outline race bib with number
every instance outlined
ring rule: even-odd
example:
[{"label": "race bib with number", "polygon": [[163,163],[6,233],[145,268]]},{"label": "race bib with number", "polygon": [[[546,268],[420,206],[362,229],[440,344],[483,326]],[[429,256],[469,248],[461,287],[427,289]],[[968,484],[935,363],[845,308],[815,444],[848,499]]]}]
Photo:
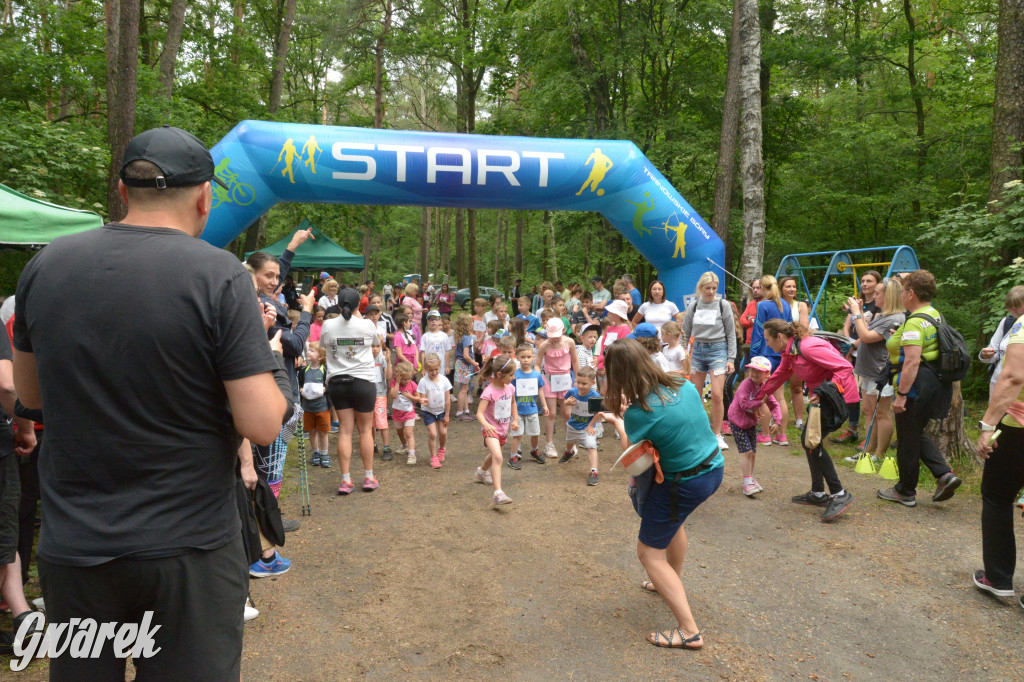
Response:
[{"label": "race bib with number", "polygon": [[711,325],[715,324],[719,314],[718,309],[701,309],[695,311],[693,320],[694,324],[705,325]]},{"label": "race bib with number", "polygon": [[375,365],[374,370],[375,375],[374,382],[377,383],[381,383],[384,378],[383,367],[380,365]]},{"label": "race bib with number", "polygon": [[512,403],[511,398],[504,398],[495,402],[494,407],[494,416],[496,420],[509,420],[511,416]]},{"label": "race bib with number", "polygon": [[409,412],[413,411],[413,405],[412,401],[403,395],[399,395],[392,403],[392,408],[399,411],[405,412]]},{"label": "race bib with number", "polygon": [[516,379],[516,394],[523,397],[536,396],[538,395],[538,380],[535,378],[527,378],[523,379]]},{"label": "race bib with number", "polygon": [[603,344],[605,348],[615,341],[618,337],[618,333],[614,332],[607,332],[604,338],[604,344]]},{"label": "race bib with number", "polygon": [[551,390],[555,392],[559,392],[568,390],[572,388],[572,378],[571,374],[556,374],[550,376]]},{"label": "race bib with number", "polygon": [[428,407],[433,411],[438,411],[443,410],[445,404],[444,391],[435,389],[428,392]]},{"label": "race bib with number", "polygon": [[592,415],[589,411],[589,403],[587,398],[577,398],[576,403],[571,408],[571,413],[576,416],[585,417],[588,421]]},{"label": "race bib with number", "polygon": [[485,322],[481,320],[474,320],[473,327],[473,332],[486,332],[487,327]]},{"label": "race bib with number", "polygon": [[902,341],[921,341],[921,333],[918,331],[906,331],[902,333],[901,338]]}]

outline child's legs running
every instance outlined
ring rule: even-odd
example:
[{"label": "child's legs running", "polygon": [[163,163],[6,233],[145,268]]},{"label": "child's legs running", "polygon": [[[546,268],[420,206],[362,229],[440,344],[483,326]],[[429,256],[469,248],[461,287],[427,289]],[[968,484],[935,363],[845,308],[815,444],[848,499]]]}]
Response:
[{"label": "child's legs running", "polygon": [[587,451],[589,461],[589,465],[592,470],[598,470],[599,464],[598,457],[598,453],[597,449],[592,448],[588,448]]},{"label": "child's legs running", "polygon": [[428,451],[431,456],[435,456],[438,445],[437,447],[437,423],[435,422],[425,426],[428,434]]},{"label": "child's legs running", "polygon": [[405,439],[405,446],[411,451],[415,451],[415,444],[413,432],[414,427],[411,425],[404,427]]},{"label": "child's legs running", "polygon": [[756,457],[756,453],[752,451],[748,452],[740,452],[741,462],[741,474],[744,479],[753,477],[755,457]]},{"label": "child's legs running", "polygon": [[468,407],[468,396],[469,384],[465,383],[460,385],[457,401],[457,411],[461,413],[466,411]]},{"label": "child's legs running", "polygon": [[436,422],[438,433],[439,448],[443,449],[446,447],[447,435],[448,426],[442,421],[444,420]]},{"label": "child's legs running", "polygon": [[552,444],[556,417],[559,413],[558,409],[560,401],[555,397],[545,397],[544,398],[549,413],[545,419],[545,434],[547,443]]},{"label": "child's legs running", "polygon": [[486,437],[485,444],[488,450],[488,455],[485,460],[486,466],[481,467],[486,471],[490,471],[493,482],[493,488],[496,492],[501,489],[502,458],[502,451],[498,438]]}]

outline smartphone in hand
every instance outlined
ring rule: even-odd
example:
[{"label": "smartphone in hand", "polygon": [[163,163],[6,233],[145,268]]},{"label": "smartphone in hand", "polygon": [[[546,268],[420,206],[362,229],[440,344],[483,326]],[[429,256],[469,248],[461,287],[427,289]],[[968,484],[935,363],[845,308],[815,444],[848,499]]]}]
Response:
[{"label": "smartphone in hand", "polygon": [[592,397],[588,399],[588,411],[590,414],[594,414],[607,411],[605,407],[603,402],[603,398],[599,397]]}]

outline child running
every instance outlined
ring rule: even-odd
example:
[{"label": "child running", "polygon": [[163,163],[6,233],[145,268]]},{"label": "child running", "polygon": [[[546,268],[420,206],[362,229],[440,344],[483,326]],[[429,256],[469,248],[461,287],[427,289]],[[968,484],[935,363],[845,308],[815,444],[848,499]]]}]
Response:
[{"label": "child running", "polygon": [[667,373],[679,376],[685,376],[689,374],[686,352],[680,341],[682,330],[678,323],[674,321],[669,321],[662,325],[661,334],[662,341],[667,345],[662,350],[663,368]]},{"label": "child running", "polygon": [[387,414],[387,405],[388,387],[393,379],[391,365],[388,359],[388,352],[382,352],[382,341],[379,334],[372,347],[375,368],[374,370],[375,376],[376,398],[374,410],[374,428],[380,432],[383,444],[382,461],[391,461],[393,457],[390,441],[390,435]]},{"label": "child running", "polygon": [[475,470],[476,481],[494,486],[493,502],[495,506],[510,504],[513,500],[507,496],[501,488],[501,478],[502,448],[506,442],[510,426],[514,432],[520,429],[515,399],[515,391],[511,383],[515,374],[515,362],[512,356],[500,355],[487,359],[480,375],[491,379],[490,384],[482,391],[476,417],[481,425],[485,446],[488,451],[481,466]]},{"label": "child running", "polygon": [[472,333],[473,317],[465,313],[458,315],[455,321],[454,330],[456,340],[455,349],[455,373],[456,383],[459,387],[457,404],[456,421],[471,421],[475,419],[468,407],[468,400],[470,392],[470,384],[474,373],[480,370],[480,366],[474,356],[474,342],[475,338]]},{"label": "child running", "polygon": [[427,353],[423,363],[426,374],[419,382],[416,390],[417,400],[422,406],[421,413],[428,435],[428,450],[430,454],[430,466],[434,469],[440,469],[445,459],[445,449],[450,412],[451,392],[452,386],[449,380],[442,372],[442,363],[436,353]]},{"label": "child running", "polygon": [[436,354],[441,364],[440,371],[441,375],[446,375],[451,364],[449,357],[453,349],[449,338],[446,332],[442,331],[442,323],[440,313],[436,310],[431,310],[427,315],[428,332],[421,337],[419,347],[419,361],[422,368],[426,354]]},{"label": "child running", "polygon": [[538,412],[542,409],[546,417],[549,411],[541,398],[540,390],[545,384],[542,374],[534,369],[534,347],[526,342],[517,347],[517,357],[521,367],[515,371],[515,383],[516,405],[519,418],[519,428],[511,432],[511,453],[508,466],[513,469],[521,469],[521,444],[524,433],[531,438],[530,458],[540,464],[545,464],[547,460],[538,452],[540,431]]},{"label": "child running", "polygon": [[564,326],[560,318],[554,316],[549,318],[545,324],[547,339],[539,345],[537,355],[544,369],[545,383],[543,390],[549,418],[545,420],[545,431],[546,437],[545,456],[552,458],[558,457],[553,441],[555,415],[560,414],[566,421],[570,417],[569,408],[565,403],[566,392],[572,388],[572,374],[578,372],[579,368],[574,341],[564,336]]},{"label": "child running", "polygon": [[330,469],[330,456],[328,442],[328,434],[330,430],[330,414],[326,394],[326,371],[323,365],[324,351],[321,343],[307,343],[307,365],[298,372],[298,383],[301,387],[300,392],[300,401],[303,412],[303,429],[308,432],[312,450],[312,465]]},{"label": "child running", "polygon": [[756,454],[758,418],[765,402],[775,422],[771,425],[771,435],[776,434],[780,428],[781,412],[778,402],[774,396],[768,395],[763,401],[756,398],[761,386],[767,381],[772,369],[770,360],[763,356],[756,356],[746,365],[746,376],[737,388],[728,410],[728,418],[736,446],[740,452],[743,481],[742,491],[745,496],[752,497],[764,489],[753,475]]},{"label": "child running", "polygon": [[596,371],[588,366],[578,369],[576,377],[576,386],[566,392],[565,403],[570,409],[570,416],[566,426],[566,449],[559,462],[565,464],[577,456],[577,444],[588,451],[590,470],[587,481],[587,486],[596,486],[598,482],[598,458],[595,426],[602,420],[600,412],[592,414],[589,409],[589,398],[602,398],[594,388],[596,381]]},{"label": "child running", "polygon": [[407,465],[416,465],[416,458],[413,428],[416,417],[414,407],[416,399],[417,384],[413,381],[414,371],[412,364],[406,361],[400,361],[394,368],[394,377],[390,383],[389,395],[392,400],[392,415],[399,438],[402,444],[402,449],[407,455]]}]

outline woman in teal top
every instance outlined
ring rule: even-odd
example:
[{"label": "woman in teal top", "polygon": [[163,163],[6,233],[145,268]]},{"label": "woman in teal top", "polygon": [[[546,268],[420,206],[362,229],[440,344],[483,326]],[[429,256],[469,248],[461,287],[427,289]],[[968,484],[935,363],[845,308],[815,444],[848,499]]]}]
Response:
[{"label": "woman in teal top", "polygon": [[650,643],[662,647],[697,649],[703,647],[703,639],[690,609],[680,577],[688,540],[681,525],[688,515],[715,492],[722,482],[724,462],[697,391],[692,383],[661,370],[637,341],[621,338],[606,349],[605,364],[608,380],[605,419],[616,426],[625,447],[644,439],[650,440],[659,453],[664,482],[653,484],[643,505],[637,553],[650,579],[642,584],[645,589],[660,594],[677,619],[678,626],[667,632],[653,632],[647,637]]}]

